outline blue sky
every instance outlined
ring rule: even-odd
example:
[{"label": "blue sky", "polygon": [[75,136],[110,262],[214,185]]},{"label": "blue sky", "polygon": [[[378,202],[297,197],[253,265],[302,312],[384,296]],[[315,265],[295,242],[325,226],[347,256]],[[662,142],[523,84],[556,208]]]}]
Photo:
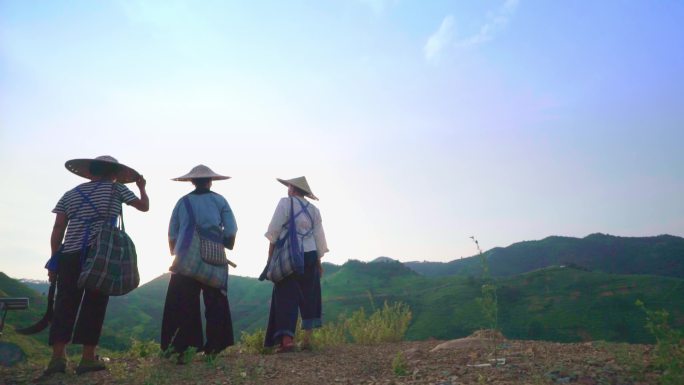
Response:
[{"label": "blue sky", "polygon": [[169,181],[200,162],[234,178],[213,187],[228,198],[236,214],[240,233],[232,257],[239,265],[234,274],[254,276],[260,272],[268,245],[263,235],[278,198],[286,192],[274,179],[306,175],[318,197],[330,246],[329,261],[370,260],[383,254],[401,260],[447,261],[476,253],[469,236],[476,235],[484,249],[553,235],[584,236],[595,231],[625,236],[684,235],[684,60],[683,3],[678,1],[647,2],[449,1],[355,0],[316,2],[141,1],[0,1],[0,162],[6,174],[6,187],[0,194],[0,270],[14,277],[42,278],[53,218],[52,207],[64,192],[82,180],[63,169],[65,160],[109,154],[146,175],[152,208],[147,214],[126,210],[126,226],[138,247],[141,273],[146,281],[166,271],[171,260],[166,250],[166,228],[173,205],[191,186]]}]

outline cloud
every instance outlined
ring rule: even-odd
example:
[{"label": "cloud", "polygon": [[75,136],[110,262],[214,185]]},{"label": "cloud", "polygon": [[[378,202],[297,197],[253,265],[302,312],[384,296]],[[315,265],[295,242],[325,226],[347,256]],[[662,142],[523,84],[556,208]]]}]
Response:
[{"label": "cloud", "polygon": [[510,20],[514,16],[519,4],[519,0],[505,0],[501,6],[487,14],[485,21],[477,30],[475,34],[456,40],[455,41],[454,18],[451,14],[444,18],[438,30],[431,35],[423,48],[426,61],[433,61],[437,60],[443,51],[450,47],[468,47],[480,45],[490,41],[507,26]]},{"label": "cloud", "polygon": [[519,3],[519,0],[506,0],[499,8],[494,11],[489,13],[485,22],[479,29],[477,33],[464,39],[459,40],[456,45],[465,47],[479,45],[492,40],[496,34],[505,28],[510,20],[514,15]]},{"label": "cloud", "polygon": [[429,37],[424,47],[424,52],[426,60],[431,61],[436,60],[440,54],[450,43],[453,37],[454,31],[454,19],[452,15],[448,15],[443,20],[438,30]]}]

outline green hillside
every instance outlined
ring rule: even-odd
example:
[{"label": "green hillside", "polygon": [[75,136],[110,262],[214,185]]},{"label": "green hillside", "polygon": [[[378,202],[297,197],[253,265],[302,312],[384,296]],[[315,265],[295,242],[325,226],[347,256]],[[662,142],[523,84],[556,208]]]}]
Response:
[{"label": "green hillside", "polygon": [[47,330],[32,336],[25,336],[17,334],[14,330],[15,327],[25,327],[31,325],[40,319],[44,314],[46,307],[46,299],[42,295],[18,281],[9,277],[0,271],[0,297],[29,297],[29,309],[20,311],[8,311],[6,319],[3,334],[0,340],[18,345],[28,356],[40,359],[45,359],[50,355],[44,345],[47,340]]},{"label": "green hillside", "polygon": [[[576,265],[595,271],[618,274],[645,274],[684,278],[684,238],[668,235],[662,235],[654,237],[620,237],[603,234],[592,234],[584,238],[552,236],[542,240],[520,242],[504,248],[494,248],[485,253],[489,263],[491,274],[500,277],[520,274],[549,266]],[[435,262],[406,262],[407,266],[423,275],[430,276],[469,275],[476,277],[481,275],[481,265],[478,255],[445,263]]]},{"label": "green hillside", "polygon": [[[671,236],[643,238],[625,238],[596,234],[584,238],[550,237],[540,241],[518,243],[508,247],[494,249],[486,252],[493,275],[497,277],[500,328],[509,338],[565,341],[602,340],[632,342],[653,342],[644,328],[645,318],[633,302],[642,299],[650,309],[668,309],[676,326],[684,327],[684,281],[681,277],[684,239]],[[407,302],[413,313],[413,319],[407,333],[408,339],[447,339],[465,336],[485,325],[477,299],[481,295],[478,258],[471,258],[444,264],[403,264],[385,257],[369,263],[352,260],[340,266],[325,263],[322,281],[325,320],[333,321],[362,307],[370,310],[386,301]],[[125,296],[111,297],[101,341],[101,347],[117,350],[127,348],[133,338],[141,340],[158,340],[169,274],[164,274]],[[266,327],[272,284],[247,277],[230,276],[229,297],[236,339],[242,332]],[[43,315],[46,298],[25,285],[0,273],[0,296],[28,296],[31,301],[30,311],[9,313],[7,328],[32,324]],[[36,336],[24,337],[8,333],[4,340],[17,341],[30,350],[33,342],[45,345],[48,335],[44,332]]]},{"label": "green hillside", "polygon": [[[499,325],[504,334],[512,338],[560,341],[602,340],[632,342],[651,342],[651,338],[644,329],[645,318],[633,303],[640,298],[652,308],[667,309],[679,326],[684,326],[684,279],[639,275],[618,275],[556,267],[544,269],[498,281]],[[480,281],[460,276],[435,278],[406,274],[388,274],[382,285],[366,285],[363,279],[353,280],[351,272],[359,267],[344,265],[338,274],[333,275],[324,280],[324,307],[332,319],[340,312],[353,310],[361,306],[370,307],[372,300],[377,307],[383,300],[407,302],[411,307],[414,317],[407,333],[408,339],[425,339],[431,337],[445,339],[465,336],[483,326],[481,311],[476,301],[480,294]]]}]

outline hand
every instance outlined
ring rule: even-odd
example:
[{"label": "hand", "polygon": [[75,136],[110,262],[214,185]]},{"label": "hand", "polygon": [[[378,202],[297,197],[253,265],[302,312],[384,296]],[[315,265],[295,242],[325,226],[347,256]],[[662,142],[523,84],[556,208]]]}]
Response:
[{"label": "hand", "polygon": [[49,282],[52,283],[54,283],[56,281],[57,277],[57,272],[52,271],[48,271]]},{"label": "hand", "polygon": [[146,185],[146,181],[142,174],[140,174],[138,179],[136,180],[136,184],[139,189],[144,189]]},{"label": "hand", "polygon": [[318,261],[317,265],[319,272],[319,276],[322,277],[324,273],[324,270],[322,266],[321,261],[319,258]]}]

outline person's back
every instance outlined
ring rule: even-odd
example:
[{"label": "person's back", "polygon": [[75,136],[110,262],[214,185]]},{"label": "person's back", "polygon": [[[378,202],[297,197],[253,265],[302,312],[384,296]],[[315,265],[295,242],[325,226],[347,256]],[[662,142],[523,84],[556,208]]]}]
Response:
[{"label": "person's back", "polygon": [[[65,192],[53,210],[56,215],[50,241],[52,256],[46,266],[51,284],[57,287],[53,316],[49,336],[49,343],[52,347],[52,358],[43,376],[66,371],[66,347],[70,342],[83,345],[82,359],[75,371],[79,374],[106,369],[105,365],[97,359],[95,352],[100,336],[109,297],[97,290],[84,289],[77,284],[82,271],[83,263],[88,256],[88,248],[92,246],[103,223],[107,221],[114,221],[121,212],[121,204],[126,203],[144,212],[149,210],[149,200],[145,189],[146,181],[138,172],[109,156],[101,156],[94,159],[74,159],[66,162],[65,166],[70,172],[91,180]],[[123,183],[135,182],[140,190],[140,198],[136,197]]]},{"label": "person's back", "polygon": [[[235,219],[228,203],[224,197],[211,191],[212,181],[229,179],[229,177],[217,174],[205,165],[198,165],[187,174],[172,180],[193,182],[195,190],[179,199],[171,215],[168,234],[170,252],[175,258],[170,269],[172,273],[167,290],[161,329],[161,346],[163,350],[172,349],[179,354],[192,346],[208,354],[216,354],[234,343],[232,323],[227,295],[228,267],[224,247],[232,250],[237,230]],[[204,300],[206,324],[206,343],[203,343],[203,337],[199,298],[201,292]],[[212,234],[211,240],[204,237],[207,229]]]},{"label": "person's back", "polygon": [[[122,203],[130,203],[138,199],[132,191],[128,189],[125,185],[107,180],[85,182],[64,194],[53,211],[56,213],[60,212],[65,214],[68,220],[68,224],[63,244],[63,252],[79,251],[84,245],[88,246],[92,244],[99,229],[104,222],[114,220],[122,213]],[[83,239],[89,233],[88,240]]]}]

